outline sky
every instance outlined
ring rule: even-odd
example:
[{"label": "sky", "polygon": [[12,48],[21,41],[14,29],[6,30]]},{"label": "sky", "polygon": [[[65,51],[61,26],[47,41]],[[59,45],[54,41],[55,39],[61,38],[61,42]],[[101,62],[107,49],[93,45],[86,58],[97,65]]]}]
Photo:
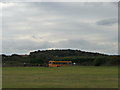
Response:
[{"label": "sky", "polygon": [[65,49],[76,49],[84,51],[92,52],[96,52],[115,55],[118,54],[118,8],[116,3],[108,2],[18,2],[14,3],[11,2],[7,3],[0,3],[2,6],[2,16],[0,13],[0,17],[2,17],[2,24],[0,27],[2,27],[2,53],[5,54],[14,54],[12,53],[21,54],[29,54],[29,52],[38,50]]}]

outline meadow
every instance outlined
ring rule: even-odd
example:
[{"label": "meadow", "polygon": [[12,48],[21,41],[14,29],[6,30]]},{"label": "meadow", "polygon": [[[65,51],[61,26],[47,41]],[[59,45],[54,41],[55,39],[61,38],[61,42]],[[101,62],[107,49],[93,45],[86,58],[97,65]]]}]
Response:
[{"label": "meadow", "polygon": [[3,71],[2,76],[3,74],[2,83],[2,87],[5,88],[118,88],[118,67],[112,66],[101,66],[97,67],[93,66],[72,66],[70,67],[3,67],[2,70]]}]

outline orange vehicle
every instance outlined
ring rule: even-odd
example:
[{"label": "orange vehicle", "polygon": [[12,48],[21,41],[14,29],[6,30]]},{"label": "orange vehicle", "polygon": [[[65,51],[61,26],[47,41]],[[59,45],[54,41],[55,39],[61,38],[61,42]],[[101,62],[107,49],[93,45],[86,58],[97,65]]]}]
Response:
[{"label": "orange vehicle", "polygon": [[67,66],[71,66],[72,65],[72,61],[49,61],[49,62],[48,66],[51,67],[56,67]]}]

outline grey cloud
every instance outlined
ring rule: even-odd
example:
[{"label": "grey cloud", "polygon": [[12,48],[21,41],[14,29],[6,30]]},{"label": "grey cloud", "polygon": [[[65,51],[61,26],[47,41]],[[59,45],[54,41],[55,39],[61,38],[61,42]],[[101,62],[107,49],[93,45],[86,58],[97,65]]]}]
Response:
[{"label": "grey cloud", "polygon": [[[103,52],[107,50],[108,52],[108,50],[111,51],[113,50],[114,51],[116,50],[115,45],[113,49],[112,45],[113,46],[111,42],[110,45],[108,41],[107,44],[108,42],[107,47],[105,42],[102,46],[101,48],[101,44],[95,43],[92,41],[87,40],[83,39],[67,39],[69,40],[65,40],[57,42],[48,42],[50,41],[37,42],[30,40],[16,40],[18,41],[14,40],[13,41],[9,40],[4,40],[3,43],[3,53],[12,53],[10,52],[15,53],[26,53],[24,52],[29,53],[31,51],[41,49],[56,48],[64,48],[62,49],[66,48],[69,49],[67,48],[72,49],[77,49],[91,51],[98,51],[99,53],[99,49],[103,51]],[[102,41],[101,43],[103,43]],[[95,47],[96,46],[98,47]]]},{"label": "grey cloud", "polygon": [[58,49],[58,47],[63,48],[83,48],[85,46],[90,44],[91,43],[83,39],[69,39],[71,40],[67,40],[61,41],[55,44],[57,47]]},{"label": "grey cloud", "polygon": [[97,23],[97,25],[112,25],[117,23],[118,22],[117,18],[111,18],[107,19],[101,20],[95,23]]},{"label": "grey cloud", "polygon": [[30,36],[33,37],[31,38],[38,40],[43,38],[35,35]]},{"label": "grey cloud", "polygon": [[15,40],[17,39],[12,40],[8,39],[9,40],[5,40],[2,42],[3,48],[2,46],[3,50],[3,53],[7,53],[5,52],[9,53],[13,52],[11,53],[24,53],[22,52],[26,53],[25,52],[27,53],[32,50],[42,49],[51,48],[52,47],[52,43],[51,43],[47,41],[39,42],[37,42],[30,40],[25,39],[27,40],[17,40],[19,39]]},{"label": "grey cloud", "polygon": [[[90,19],[90,18],[92,19],[96,19],[102,17],[102,18],[104,17],[108,18],[106,17],[112,17],[114,16],[116,12],[115,8],[111,7],[111,3],[105,3],[89,2],[88,4],[79,2],[58,2],[60,3],[56,2],[41,2],[39,3],[32,3],[31,2],[30,7],[37,9],[38,11],[42,9],[43,11],[44,9],[45,13],[53,15],[56,14],[54,15],[59,15],[66,16],[70,17],[74,19],[75,17],[79,18]],[[112,11],[114,13],[111,13],[111,9]],[[97,13],[97,15],[95,14],[93,13]],[[97,9],[96,7],[97,5]],[[88,15],[89,13],[89,17]]]},{"label": "grey cloud", "polygon": [[115,44],[112,43],[114,42],[110,42],[108,41],[104,42],[100,41],[102,42],[99,41],[99,43],[97,43],[93,41],[82,39],[72,39],[70,40],[66,40],[55,43],[54,46],[56,48],[68,48],[66,49],[70,48],[73,49],[77,49],[89,51],[95,51],[99,52],[104,53],[107,51],[109,51],[112,55],[112,51],[113,51],[117,53],[117,43]]},{"label": "grey cloud", "polygon": [[[35,50],[39,49],[56,48],[54,47],[61,48],[75,48],[93,50],[104,51],[105,47],[106,49],[105,53],[110,53],[110,52],[106,46],[108,46],[107,40],[109,43],[113,43],[117,42],[117,31],[115,27],[109,25],[112,25],[117,22],[114,20],[117,16],[117,11],[116,7],[112,7],[110,3],[70,3],[63,2],[59,3],[52,2],[54,3],[49,2],[45,3],[47,2],[41,3],[42,2],[38,3],[20,3],[14,6],[12,6],[8,8],[3,8],[3,36],[4,40],[3,45],[4,46],[3,51],[11,53],[14,49],[14,52],[27,52],[30,50],[36,49]],[[93,44],[91,40],[95,40],[96,44],[100,39],[104,44],[105,45],[94,44],[96,45]],[[99,26],[102,25],[108,25],[109,31],[104,27]],[[106,18],[111,19],[109,20],[103,20],[101,19]],[[30,37],[28,40],[23,37]],[[22,37],[22,41],[18,39]],[[11,46],[11,50],[9,49],[9,45]],[[111,44],[111,46],[109,45],[110,47],[115,45]],[[40,39],[43,42],[39,42]],[[112,51],[115,52],[115,49]]]}]

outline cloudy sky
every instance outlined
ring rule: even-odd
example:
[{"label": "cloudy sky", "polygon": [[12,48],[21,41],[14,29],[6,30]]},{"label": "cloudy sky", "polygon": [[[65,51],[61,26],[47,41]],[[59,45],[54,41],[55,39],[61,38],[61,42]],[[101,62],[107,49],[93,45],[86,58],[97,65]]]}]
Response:
[{"label": "cloudy sky", "polygon": [[118,21],[118,9],[117,5],[113,3],[103,2],[102,3],[98,2],[45,2],[27,2],[21,3],[23,2],[19,3],[0,3],[2,6],[2,29],[3,27],[2,36],[2,53],[7,54],[11,54],[15,53],[20,54],[27,54],[31,51],[39,50],[52,49],[79,49],[84,51],[97,52],[108,54],[117,54],[118,52]]}]

